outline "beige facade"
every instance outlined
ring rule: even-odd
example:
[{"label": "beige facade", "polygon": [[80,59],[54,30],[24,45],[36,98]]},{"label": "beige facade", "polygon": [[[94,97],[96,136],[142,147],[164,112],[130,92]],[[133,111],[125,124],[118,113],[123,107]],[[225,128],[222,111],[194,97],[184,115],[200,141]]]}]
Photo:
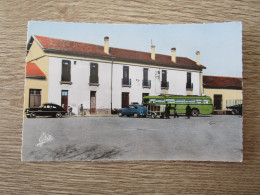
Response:
[{"label": "beige facade", "polygon": [[221,111],[222,110],[227,110],[226,108],[227,104],[226,106],[227,101],[234,100],[242,100],[243,98],[242,90],[236,89],[216,89],[204,88],[204,94],[211,97],[213,102],[214,102],[214,95],[222,95]]},{"label": "beige facade", "polygon": [[48,89],[49,69],[49,57],[45,56],[42,50],[38,44],[34,41],[28,54],[26,60],[26,62],[31,62],[36,64],[41,70],[45,75],[46,77],[45,79],[27,78],[25,80],[24,108],[28,108],[29,106],[30,96],[29,91],[30,93],[30,89],[40,89],[41,91],[41,104],[48,102]]}]

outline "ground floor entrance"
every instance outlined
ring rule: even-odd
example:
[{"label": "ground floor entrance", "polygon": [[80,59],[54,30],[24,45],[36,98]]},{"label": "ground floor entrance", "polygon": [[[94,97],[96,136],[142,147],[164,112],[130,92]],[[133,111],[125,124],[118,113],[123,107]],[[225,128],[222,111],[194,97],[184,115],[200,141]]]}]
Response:
[{"label": "ground floor entrance", "polygon": [[40,107],[41,105],[41,89],[30,89],[29,92],[29,107],[31,108]]},{"label": "ground floor entrance", "polygon": [[214,94],[214,109],[217,110],[222,110],[222,94]]},{"label": "ground floor entrance", "polygon": [[122,92],[122,108],[127,108],[129,105],[129,92]]},{"label": "ground floor entrance", "polygon": [[90,114],[96,114],[96,91],[90,91]]}]

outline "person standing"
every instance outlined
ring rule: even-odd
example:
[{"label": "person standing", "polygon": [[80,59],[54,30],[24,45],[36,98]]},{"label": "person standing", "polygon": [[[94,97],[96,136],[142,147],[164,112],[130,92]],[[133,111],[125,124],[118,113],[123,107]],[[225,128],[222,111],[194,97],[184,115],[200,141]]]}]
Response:
[{"label": "person standing", "polygon": [[188,119],[190,119],[191,113],[191,106],[190,108],[189,103],[186,108],[186,115]]},{"label": "person standing", "polygon": [[169,104],[167,104],[165,110],[165,116],[167,119],[171,118],[168,116],[170,115],[170,111],[171,105]]},{"label": "person standing", "polygon": [[177,109],[177,105],[175,103],[174,112],[174,118],[178,118],[179,117],[178,114]]}]

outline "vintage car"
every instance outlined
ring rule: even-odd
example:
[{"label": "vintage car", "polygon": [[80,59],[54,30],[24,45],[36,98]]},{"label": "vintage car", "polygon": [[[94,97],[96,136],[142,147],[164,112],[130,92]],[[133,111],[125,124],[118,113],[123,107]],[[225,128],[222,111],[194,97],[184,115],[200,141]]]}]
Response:
[{"label": "vintage car", "polygon": [[134,116],[136,118],[140,116],[142,117],[146,117],[148,112],[148,111],[147,107],[146,107],[142,105],[132,104],[133,105],[129,105],[127,108],[123,108],[118,111],[118,115],[119,117],[126,116],[131,117],[129,116]]},{"label": "vintage car", "polygon": [[56,104],[48,103],[44,103],[42,107],[36,108],[29,108],[25,109],[25,113],[28,119],[29,118],[35,118],[37,116],[50,116],[60,118],[67,113],[65,109],[60,106]]},{"label": "vintage car", "polygon": [[227,109],[232,109],[232,114],[235,115],[242,115],[242,104],[237,104],[239,105],[228,106]]}]

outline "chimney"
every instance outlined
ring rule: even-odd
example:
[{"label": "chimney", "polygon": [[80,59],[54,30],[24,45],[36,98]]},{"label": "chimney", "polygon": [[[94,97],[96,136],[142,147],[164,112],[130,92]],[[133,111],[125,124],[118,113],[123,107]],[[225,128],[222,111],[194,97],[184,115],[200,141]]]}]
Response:
[{"label": "chimney", "polygon": [[176,48],[171,48],[171,62],[176,63]]},{"label": "chimney", "polygon": [[155,45],[152,45],[151,48],[151,59],[154,60],[155,60]]},{"label": "chimney", "polygon": [[196,64],[199,65],[200,65],[200,51],[197,51],[196,54]]},{"label": "chimney", "polygon": [[109,37],[107,36],[105,37],[104,38],[104,53],[109,55]]}]

